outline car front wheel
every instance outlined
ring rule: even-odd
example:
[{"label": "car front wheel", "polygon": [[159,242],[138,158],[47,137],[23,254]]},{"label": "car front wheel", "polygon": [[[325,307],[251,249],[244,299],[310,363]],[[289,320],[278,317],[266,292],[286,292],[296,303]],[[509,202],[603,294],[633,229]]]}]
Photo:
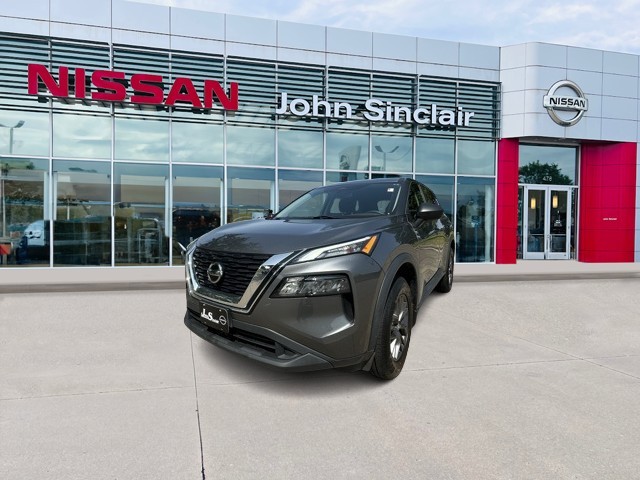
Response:
[{"label": "car front wheel", "polygon": [[413,295],[410,286],[403,277],[396,279],[390,291],[385,304],[382,321],[379,330],[371,373],[375,376],[385,380],[393,379],[401,372],[406,358],[409,346],[414,313]]}]

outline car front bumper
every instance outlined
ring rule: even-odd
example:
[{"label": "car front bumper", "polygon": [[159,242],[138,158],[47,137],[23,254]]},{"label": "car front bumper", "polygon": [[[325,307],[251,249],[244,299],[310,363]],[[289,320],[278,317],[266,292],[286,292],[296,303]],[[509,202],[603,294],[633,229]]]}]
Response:
[{"label": "car front bumper", "polygon": [[[245,310],[219,303],[189,289],[187,296],[187,310],[184,321],[186,326],[193,332],[210,343],[261,362],[289,370],[297,371],[347,367],[361,367],[369,360],[373,352],[370,345],[372,320],[377,292],[383,277],[381,267],[367,255],[357,254],[316,261],[287,265],[278,272],[261,291],[258,297]],[[278,298],[274,292],[285,278],[294,276],[344,274],[349,278],[352,291],[348,294],[308,297]],[[199,317],[202,303],[227,310],[229,319],[228,333],[206,323]]]}]

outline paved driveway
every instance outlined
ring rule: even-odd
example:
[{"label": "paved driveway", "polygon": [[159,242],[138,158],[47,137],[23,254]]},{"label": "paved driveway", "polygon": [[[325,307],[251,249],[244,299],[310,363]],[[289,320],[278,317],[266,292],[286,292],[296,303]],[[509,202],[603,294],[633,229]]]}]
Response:
[{"label": "paved driveway", "polygon": [[640,479],[640,279],[617,280],[568,280],[543,282],[457,283],[449,295],[434,295],[421,309],[404,372],[394,381],[383,384],[367,374],[330,371],[301,374],[284,374],[218,349],[191,335],[183,325],[184,293],[179,290],[120,292],[72,292],[0,295],[0,479],[202,479],[202,462],[207,479],[336,478],[515,479]]}]

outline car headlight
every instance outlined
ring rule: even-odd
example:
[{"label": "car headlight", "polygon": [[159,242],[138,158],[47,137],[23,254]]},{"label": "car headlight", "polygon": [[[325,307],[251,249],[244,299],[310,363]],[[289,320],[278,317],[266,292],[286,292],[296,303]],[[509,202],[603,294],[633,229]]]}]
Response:
[{"label": "car headlight", "polygon": [[347,293],[351,292],[350,284],[347,275],[314,275],[310,276],[297,276],[285,278],[274,292],[272,297],[296,297],[319,296],[334,295]]},{"label": "car headlight", "polygon": [[293,263],[300,263],[315,260],[357,253],[363,253],[367,255],[370,255],[374,248],[378,238],[378,235],[372,235],[352,241],[318,248],[311,250],[303,254],[293,261]]}]

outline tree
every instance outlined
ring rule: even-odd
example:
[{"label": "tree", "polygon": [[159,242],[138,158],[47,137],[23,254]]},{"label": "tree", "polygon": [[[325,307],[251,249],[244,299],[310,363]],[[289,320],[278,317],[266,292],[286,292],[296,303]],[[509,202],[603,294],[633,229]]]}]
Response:
[{"label": "tree", "polygon": [[549,164],[547,163],[541,164],[539,160],[536,161],[519,168],[519,183],[536,184],[572,185],[573,183],[570,177],[562,173],[561,170],[557,164]]}]

